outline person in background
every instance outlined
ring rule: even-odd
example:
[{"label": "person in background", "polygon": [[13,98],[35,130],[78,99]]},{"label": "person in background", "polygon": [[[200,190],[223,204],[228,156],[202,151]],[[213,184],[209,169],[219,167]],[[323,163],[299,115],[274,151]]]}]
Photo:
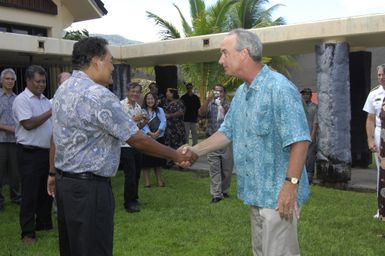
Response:
[{"label": "person in background", "polygon": [[157,103],[158,107],[162,107],[163,108],[167,101],[165,94],[159,93],[159,89],[157,84],[154,82],[153,82],[149,84],[149,89],[152,94],[157,100],[156,105]]},{"label": "person in background", "polygon": [[262,62],[262,44],[257,35],[250,31],[242,29],[235,29],[226,36],[220,46],[221,55],[219,62],[224,68],[226,75],[232,75],[245,81],[237,90],[225,119],[218,131],[202,142],[192,147],[186,146],[180,148],[189,149],[196,153],[200,156],[225,147],[233,142],[233,153],[237,177],[238,196],[246,205],[250,205],[251,213],[252,250],[254,255],[284,255],[289,256],[300,255],[300,251],[297,232],[298,214],[298,207],[301,207],[308,197],[309,189],[307,174],[304,167],[310,135],[300,95],[295,85],[284,76],[274,71]]},{"label": "person in background", "polygon": [[183,116],[185,112],[185,107],[183,103],[179,98],[178,90],[173,88],[168,88],[166,93],[167,101],[164,110],[166,115],[167,121],[167,125],[165,133],[165,144],[172,148],[177,149],[182,145],[186,144],[185,128],[183,121]]},{"label": "person in background", "polygon": [[12,114],[12,106],[15,99],[16,95],[13,91],[16,79],[16,75],[13,69],[7,68],[2,71],[0,75],[0,86],[1,84],[0,93],[0,212],[4,207],[4,197],[1,192],[2,188],[6,180],[8,180],[10,192],[9,194],[11,202],[18,204],[21,202],[20,189],[20,182],[17,159],[17,151],[15,133],[15,121]]},{"label": "person in background", "polygon": [[71,73],[67,72],[63,72],[59,73],[59,74],[57,78],[57,85],[59,86],[63,83],[68,79],[71,77]]},{"label": "person in background", "polygon": [[[140,151],[132,147],[128,143],[123,143],[121,147],[121,158],[120,162],[123,169],[125,178],[124,187],[124,206],[127,212],[132,213],[140,211],[139,194],[139,184],[141,169],[142,159],[142,155]],[[139,129],[143,128],[146,123],[147,123],[148,119],[145,115],[142,114],[142,107],[136,102],[139,100],[142,88],[140,84],[136,83],[131,83],[126,86],[127,93],[127,97],[121,101],[124,110],[128,115],[128,117],[134,121],[137,125]]]},{"label": "person in background", "polygon": [[[375,158],[377,171],[377,193],[380,193],[379,187],[380,179],[379,180],[380,172],[380,164],[379,160],[380,144],[381,122],[380,115],[382,107],[382,103],[385,97],[385,64],[377,66],[377,76],[379,85],[373,88],[370,92],[367,98],[364,106],[363,111],[367,112],[366,128],[368,147],[370,151],[375,154]],[[379,213],[379,205],[376,213],[373,217],[377,219],[381,217]],[[377,198],[380,200],[380,197]]]},{"label": "person in background", "polygon": [[[216,203],[229,196],[233,166],[233,158],[231,145],[224,148],[214,151],[207,154],[207,158],[209,166],[209,172],[211,181],[210,186],[210,191],[212,198],[211,202]],[[217,131],[224,120],[225,115],[230,107],[230,103],[225,99],[226,91],[223,85],[217,84],[212,92],[199,110],[200,117],[208,119],[207,128],[205,134],[207,139],[209,137]]]},{"label": "person in background", "polygon": [[312,95],[312,90],[309,88],[305,88],[300,92],[304,103],[305,112],[312,142],[309,145],[307,153],[306,164],[306,168],[310,185],[313,181],[314,174],[317,149],[317,138],[318,120],[317,116],[318,106],[311,101]]},{"label": "person in background", "polygon": [[16,123],[16,141],[18,145],[18,155],[19,171],[21,179],[21,186],[22,198],[20,210],[20,221],[22,241],[26,244],[33,244],[36,240],[36,231],[43,230],[50,230],[53,228],[51,216],[52,203],[52,199],[48,194],[46,189],[49,166],[49,155],[50,141],[52,133],[51,108],[51,102],[45,97],[43,93],[46,88],[46,72],[43,67],[36,65],[31,65],[26,70],[25,77],[27,86],[23,92],[18,95],[14,101],[12,109],[14,118]]},{"label": "person in background", "polygon": [[185,106],[184,118],[183,118],[185,129],[186,142],[189,143],[189,138],[190,132],[191,130],[192,140],[192,145],[193,145],[197,144],[198,140],[197,126],[198,118],[198,111],[201,106],[200,100],[198,96],[193,92],[193,86],[190,82],[186,84],[187,93],[182,96],[181,99],[183,102]]},{"label": "person in background", "polygon": [[49,173],[47,191],[56,198],[58,209],[58,223],[60,255],[102,255],[111,256],[113,252],[114,214],[115,205],[111,185],[111,177],[116,174],[119,163],[121,141],[125,141],[130,145],[148,154],[173,160],[185,168],[196,160],[197,156],[189,151],[187,155],[158,143],[138,130],[136,123],[128,117],[117,97],[106,87],[113,82],[111,75],[114,68],[111,55],[105,39],[94,37],[89,37],[76,42],[72,54],[72,63],[74,70],[68,81],[58,88],[53,101],[53,140],[50,153],[51,164]]},{"label": "person in background", "polygon": [[[161,107],[158,107],[158,102],[156,96],[151,91],[144,96],[144,100],[142,108],[145,110],[149,120],[146,125],[142,129],[142,133],[146,134],[161,144],[165,144],[164,135],[167,123],[166,118],[164,111]],[[165,184],[161,176],[161,167],[165,165],[166,163],[164,159],[144,154],[142,164],[143,172],[145,187],[150,188],[151,186],[149,174],[150,174],[150,168],[154,168],[155,175],[158,187],[164,187]]]}]

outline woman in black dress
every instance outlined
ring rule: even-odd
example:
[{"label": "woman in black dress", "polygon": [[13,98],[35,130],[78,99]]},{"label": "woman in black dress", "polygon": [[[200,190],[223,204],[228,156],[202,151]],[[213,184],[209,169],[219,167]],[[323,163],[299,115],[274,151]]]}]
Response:
[{"label": "woman in black dress", "polygon": [[[157,105],[157,99],[155,95],[150,92],[144,96],[142,109],[145,110],[149,120],[147,124],[142,128],[142,132],[146,134],[159,142],[159,143],[164,144],[164,133],[166,129],[166,117],[163,109]],[[145,187],[150,188],[150,177],[149,179],[150,168],[154,168],[155,173],[158,187],[163,187],[164,183],[161,177],[161,167],[165,165],[165,160],[163,159],[147,155],[143,155],[143,159],[142,164]]]},{"label": "woman in black dress", "polygon": [[[165,134],[165,144],[170,147],[176,149],[185,144],[186,144],[185,129],[183,119],[184,114],[185,110],[185,107],[183,103],[179,98],[177,89],[173,88],[168,88],[166,94],[167,101],[164,107],[165,112],[167,120],[167,126]],[[165,168],[170,168],[173,164],[172,162],[168,162]]]}]

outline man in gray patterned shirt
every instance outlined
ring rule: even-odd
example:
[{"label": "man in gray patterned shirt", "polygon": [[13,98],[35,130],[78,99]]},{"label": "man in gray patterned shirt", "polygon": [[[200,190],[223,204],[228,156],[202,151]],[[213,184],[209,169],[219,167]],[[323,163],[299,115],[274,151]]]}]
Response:
[{"label": "man in gray patterned shirt", "polygon": [[19,191],[19,184],[20,182],[17,163],[17,151],[15,133],[15,121],[12,115],[12,105],[17,95],[13,91],[16,79],[16,75],[13,69],[7,68],[2,71],[0,77],[0,83],[2,88],[0,88],[0,210],[2,210],[4,206],[4,198],[1,192],[1,187],[3,184],[5,178],[8,177],[8,181],[10,189],[10,197],[12,202],[20,203],[21,199]]},{"label": "man in gray patterned shirt", "polygon": [[71,78],[58,89],[53,100],[53,141],[51,153],[51,159],[55,158],[55,168],[51,165],[47,188],[49,193],[56,197],[58,209],[58,222],[60,251],[60,255],[112,255],[114,200],[111,187],[110,178],[115,175],[119,164],[121,142],[125,141],[133,147],[147,154],[170,159],[179,163],[183,166],[187,166],[196,160],[197,156],[191,152],[186,155],[158,143],[139,131],[136,125],[123,110],[118,98],[105,87],[112,83],[111,74],[113,70],[112,57],[107,47],[107,41],[101,38],[91,37],[77,42],[74,46],[72,57],[73,71]]}]

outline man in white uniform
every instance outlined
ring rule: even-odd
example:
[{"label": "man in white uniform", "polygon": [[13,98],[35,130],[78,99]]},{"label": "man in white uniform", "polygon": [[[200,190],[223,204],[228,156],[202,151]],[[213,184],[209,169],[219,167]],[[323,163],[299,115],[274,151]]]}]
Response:
[{"label": "man in white uniform", "polygon": [[[369,94],[365,103],[363,110],[369,114],[366,121],[366,127],[368,146],[371,152],[375,153],[376,157],[375,157],[377,169],[377,183],[378,185],[379,170],[379,166],[378,155],[380,147],[380,141],[381,121],[379,117],[381,110],[382,105],[385,94],[384,85],[385,87],[385,77],[384,73],[385,69],[385,63],[377,67],[377,74],[379,85],[372,89]],[[374,214],[374,219],[379,217],[378,210],[375,216]]]}]

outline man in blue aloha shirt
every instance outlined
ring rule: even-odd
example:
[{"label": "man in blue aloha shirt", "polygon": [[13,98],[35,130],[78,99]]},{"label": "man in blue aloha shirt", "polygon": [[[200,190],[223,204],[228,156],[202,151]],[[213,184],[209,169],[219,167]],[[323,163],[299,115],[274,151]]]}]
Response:
[{"label": "man in blue aloha shirt", "polygon": [[254,33],[241,29],[237,29],[230,32],[224,39],[221,45],[221,56],[219,62],[224,68],[226,74],[235,76],[245,81],[237,90],[229,110],[219,130],[210,137],[192,148],[199,156],[226,146],[231,142],[233,143],[233,153],[238,185],[238,197],[247,205],[251,206],[252,249],[254,255],[300,255],[297,231],[298,210],[308,197],[309,191],[308,179],[304,166],[308,144],[310,140],[309,131],[300,95],[296,87],[287,78],[271,69],[262,63],[262,45],[259,39]]}]

